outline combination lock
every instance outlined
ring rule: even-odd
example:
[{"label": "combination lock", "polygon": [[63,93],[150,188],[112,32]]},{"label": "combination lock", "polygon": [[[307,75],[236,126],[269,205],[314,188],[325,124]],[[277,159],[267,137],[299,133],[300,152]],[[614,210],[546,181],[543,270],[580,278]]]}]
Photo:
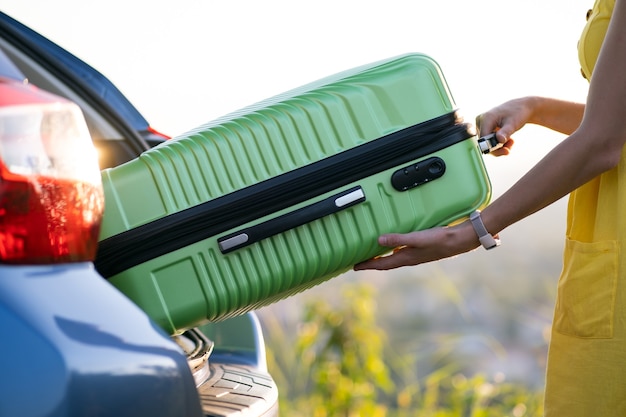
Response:
[{"label": "combination lock", "polygon": [[399,191],[405,191],[436,179],[444,175],[446,168],[445,162],[440,157],[431,157],[400,169],[394,172],[391,179],[392,186]]}]

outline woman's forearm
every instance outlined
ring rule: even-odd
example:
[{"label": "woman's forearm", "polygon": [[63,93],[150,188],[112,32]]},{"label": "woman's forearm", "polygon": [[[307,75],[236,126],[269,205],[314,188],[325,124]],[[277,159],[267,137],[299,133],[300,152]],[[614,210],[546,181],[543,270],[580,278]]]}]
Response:
[{"label": "woman's forearm", "polygon": [[492,202],[483,212],[483,220],[488,230],[495,234],[512,224],[546,207],[613,166],[611,161],[604,163],[602,158],[590,158],[590,155],[598,151],[588,138],[583,138],[581,133],[576,132],[560,143],[524,176],[501,196]]},{"label": "woman's forearm", "polygon": [[540,125],[558,132],[568,135],[572,134],[578,127],[581,123],[585,108],[585,104],[543,97],[532,96],[522,99],[528,101],[532,111],[528,122],[534,124]]}]

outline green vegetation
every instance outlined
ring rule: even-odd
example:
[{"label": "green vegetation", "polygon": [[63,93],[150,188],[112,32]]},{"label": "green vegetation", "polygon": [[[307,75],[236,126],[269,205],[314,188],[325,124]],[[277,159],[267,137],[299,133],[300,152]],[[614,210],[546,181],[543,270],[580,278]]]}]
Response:
[{"label": "green vegetation", "polygon": [[[287,330],[278,315],[262,314],[265,331],[270,371],[279,387],[282,416],[299,417],[353,416],[392,417],[418,416],[433,417],[489,417],[494,416],[533,417],[542,415],[542,393],[520,384],[507,382],[501,373],[490,377],[480,373],[467,375],[462,364],[455,362],[443,337],[438,349],[408,354],[399,354],[389,342],[385,330],[377,324],[376,290],[371,286],[363,284],[344,285],[340,306],[332,306],[327,300],[313,299],[303,304],[302,318],[294,332]],[[417,369],[427,369],[426,373],[418,376]]]}]

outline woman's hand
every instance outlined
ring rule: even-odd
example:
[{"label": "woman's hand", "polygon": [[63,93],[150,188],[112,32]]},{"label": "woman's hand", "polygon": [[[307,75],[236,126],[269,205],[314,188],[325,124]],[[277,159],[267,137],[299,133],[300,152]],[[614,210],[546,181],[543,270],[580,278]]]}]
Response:
[{"label": "woman's hand", "polygon": [[514,143],[512,135],[527,124],[536,124],[567,135],[572,134],[580,125],[585,107],[584,104],[549,98],[533,96],[529,96],[508,101],[476,117],[476,123],[481,137],[496,131],[496,138],[504,146],[492,152],[494,156],[508,155]]},{"label": "woman's hand", "polygon": [[521,129],[525,124],[529,122],[533,113],[533,98],[527,97],[512,100],[504,103],[480,115],[476,119],[476,124],[479,130],[481,137],[496,131],[496,137],[499,143],[503,143],[502,147],[492,152],[492,155],[499,156],[508,155],[514,143],[512,136],[515,132]]},{"label": "woman's hand", "polygon": [[379,237],[378,242],[381,246],[388,247],[393,250],[391,254],[368,260],[354,266],[354,270],[362,270],[369,269],[384,270],[425,263],[449,257],[472,250],[479,246],[478,238],[469,221],[450,227],[440,227],[404,234],[386,234]]}]

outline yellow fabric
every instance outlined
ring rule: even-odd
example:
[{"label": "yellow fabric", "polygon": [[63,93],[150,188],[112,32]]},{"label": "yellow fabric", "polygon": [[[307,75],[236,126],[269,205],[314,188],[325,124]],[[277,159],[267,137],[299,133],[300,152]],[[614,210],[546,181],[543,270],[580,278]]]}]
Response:
[{"label": "yellow fabric", "polygon": [[[618,256],[625,251],[626,231],[626,159],[623,152],[618,167],[601,175],[573,192],[569,200],[563,271],[559,280],[547,369],[545,409],[545,417],[601,417],[626,416],[626,258]],[[590,79],[609,23],[615,0],[596,0],[578,45],[580,65],[586,78]]]},{"label": "yellow fabric", "polygon": [[583,30],[581,38],[578,45],[578,53],[579,59],[583,73],[587,79],[589,79],[598,56],[602,42],[606,33],[615,2],[615,0],[597,0],[587,17],[587,24]]}]

